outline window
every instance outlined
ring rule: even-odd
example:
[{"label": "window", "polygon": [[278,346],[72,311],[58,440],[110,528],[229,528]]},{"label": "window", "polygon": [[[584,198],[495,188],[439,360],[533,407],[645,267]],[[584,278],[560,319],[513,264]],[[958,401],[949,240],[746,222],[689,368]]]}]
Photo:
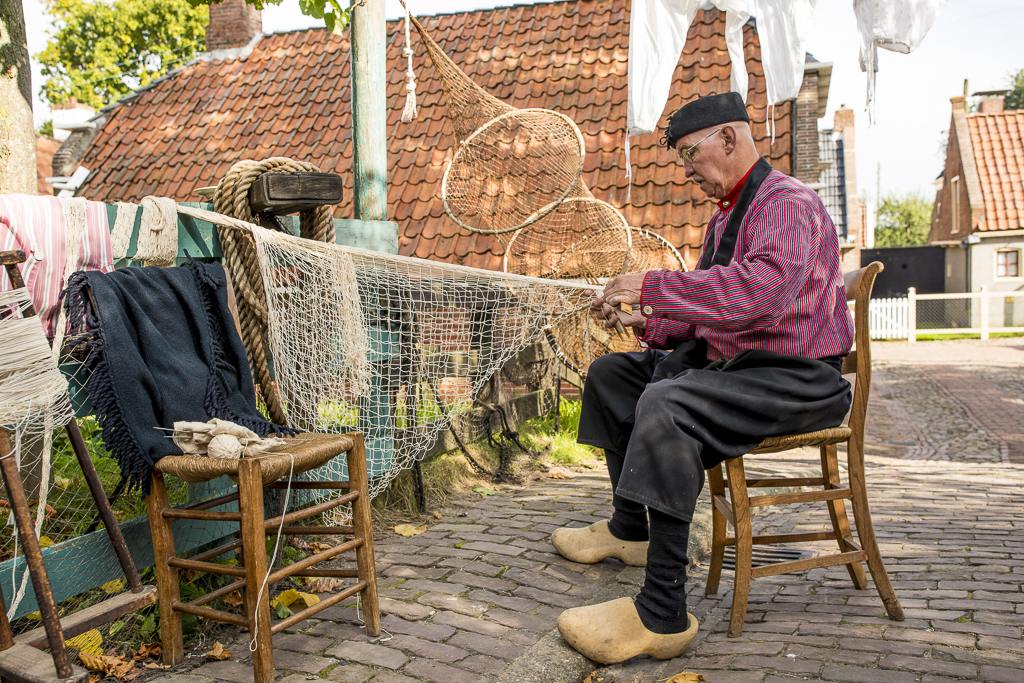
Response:
[{"label": "window", "polygon": [[1013,249],[1011,250],[1001,250],[996,252],[996,278],[1015,278],[1020,277],[1020,249]]}]

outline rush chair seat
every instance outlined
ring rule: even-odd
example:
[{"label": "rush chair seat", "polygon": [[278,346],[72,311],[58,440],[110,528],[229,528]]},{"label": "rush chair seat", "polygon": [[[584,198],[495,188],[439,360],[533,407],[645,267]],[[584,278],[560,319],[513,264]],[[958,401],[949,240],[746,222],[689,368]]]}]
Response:
[{"label": "rush chair seat", "polygon": [[[856,374],[852,407],[848,425],[807,433],[765,439],[751,454],[775,453],[805,447],[819,447],[822,471],[821,478],[746,478],[742,457],[730,459],[709,471],[709,483],[713,506],[712,554],[706,588],[706,594],[718,593],[726,545],[735,546],[735,579],[729,637],[740,637],[744,625],[751,579],[821,567],[845,565],[856,588],[868,589],[868,582],[862,563],[866,562],[889,618],[896,621],[903,621],[903,611],[890,582],[877,545],[867,498],[864,464],[864,427],[870,389],[871,366],[868,306],[874,280],[883,267],[881,263],[876,262],[844,276],[847,301],[855,301],[855,349],[844,361],[842,372]],[[833,531],[759,536],[752,536],[751,513],[753,508],[820,501],[826,503]],[[837,540],[839,553],[752,567],[752,546],[822,541]],[[818,487],[822,490],[774,495],[749,496],[748,489],[767,487]],[[847,443],[848,483],[844,487],[840,480],[836,445],[841,443]],[[851,500],[858,540],[854,540],[844,500]],[[727,537],[728,524],[736,531],[734,537]]]}]

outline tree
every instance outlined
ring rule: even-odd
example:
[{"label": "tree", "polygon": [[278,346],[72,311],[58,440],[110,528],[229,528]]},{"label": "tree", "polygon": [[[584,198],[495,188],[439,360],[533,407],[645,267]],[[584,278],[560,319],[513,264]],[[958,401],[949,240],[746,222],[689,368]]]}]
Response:
[{"label": "tree", "polygon": [[1020,69],[1015,72],[1011,72],[1010,77],[1011,89],[1006,96],[1004,100],[1004,109],[1009,110],[1013,110],[1024,109],[1024,69]]},{"label": "tree", "polygon": [[933,203],[926,200],[921,194],[912,193],[902,196],[891,194],[883,198],[878,210],[875,243],[876,248],[919,246],[926,244],[930,228]]},{"label": "tree", "polygon": [[72,95],[83,103],[100,108],[163,75],[172,68],[187,61],[205,49],[205,30],[209,15],[207,6],[195,7],[185,0],[47,0],[48,11],[54,18],[55,31],[45,49],[36,56],[42,67],[42,75],[49,78],[41,88],[41,96],[52,104],[66,103]]},{"label": "tree", "polygon": [[0,193],[36,193],[35,141],[31,100],[31,72],[26,37],[23,8],[20,0],[1,0],[0,5]]}]

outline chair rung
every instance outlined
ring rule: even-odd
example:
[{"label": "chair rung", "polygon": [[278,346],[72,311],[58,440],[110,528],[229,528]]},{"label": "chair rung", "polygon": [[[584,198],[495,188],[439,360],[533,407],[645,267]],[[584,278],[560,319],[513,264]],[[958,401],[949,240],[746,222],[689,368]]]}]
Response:
[{"label": "chair rung", "polygon": [[[812,533],[753,536],[752,541],[752,545],[769,545],[789,543],[798,543],[831,540],[835,540],[836,536],[834,532],[814,532]],[[729,537],[724,540],[724,545],[729,546],[735,545],[735,537]]]},{"label": "chair rung", "polygon": [[367,582],[361,580],[344,590],[325,598],[318,603],[304,609],[283,620],[272,625],[272,633],[277,633],[300,621],[304,620],[325,609],[363,590],[367,587]]},{"label": "chair rung", "polygon": [[208,500],[202,501],[198,503],[188,506],[187,509],[194,510],[207,510],[211,508],[230,503],[239,500],[239,493],[237,491]]},{"label": "chair rung", "polygon": [[[315,515],[353,501],[359,497],[360,493],[355,491],[336,498],[330,499],[324,502],[284,515],[284,523],[287,524],[311,517]],[[282,520],[281,515],[264,521],[265,529],[276,529],[281,524]]]},{"label": "chair rung", "polygon": [[751,568],[750,578],[760,578],[764,577],[816,568],[850,564],[854,562],[862,562],[867,560],[867,554],[863,551],[855,551],[822,556],[799,560],[783,562]]},{"label": "chair rung", "polygon": [[735,527],[735,517],[726,497],[723,495],[715,495],[713,498],[714,508],[725,517],[728,523]]},{"label": "chair rung", "polygon": [[162,511],[162,516],[166,519],[191,519],[211,521],[226,521],[241,522],[241,512],[216,511],[184,508],[181,509],[170,509]]},{"label": "chair rung", "polygon": [[270,585],[284,578],[295,575],[313,565],[330,559],[342,553],[362,546],[365,541],[361,538],[355,538],[347,542],[313,555],[272,572],[267,583]]},{"label": "chair rung", "polygon": [[826,480],[821,477],[815,478],[775,478],[747,479],[746,484],[748,488],[763,487],[789,487],[812,486],[824,486]]},{"label": "chair rung", "polygon": [[[288,535],[333,535],[348,534],[350,535],[354,533],[354,527],[350,525],[341,526],[326,527],[318,526],[304,527],[296,526],[285,526],[283,529],[283,534]],[[267,535],[275,535],[278,531],[275,529],[266,529]]]},{"label": "chair rung", "polygon": [[247,618],[234,614],[209,608],[200,607],[187,603],[175,602],[172,606],[173,610],[207,618],[226,623],[229,623],[248,628],[249,624]]},{"label": "chair rung", "polygon": [[172,557],[167,560],[168,565],[181,569],[189,569],[211,573],[220,574],[238,577],[245,577],[245,571],[244,567],[238,566],[230,566],[217,563],[206,562]]},{"label": "chair rung", "polygon": [[263,487],[266,489],[284,489],[289,487],[293,490],[304,489],[350,489],[352,484],[348,481],[325,481],[321,482],[311,481],[294,481],[290,484],[285,480],[274,482]]},{"label": "chair rung", "polygon": [[749,507],[756,507],[811,502],[827,501],[841,499],[852,499],[852,491],[847,488],[808,492],[787,494],[756,496],[750,498]]}]

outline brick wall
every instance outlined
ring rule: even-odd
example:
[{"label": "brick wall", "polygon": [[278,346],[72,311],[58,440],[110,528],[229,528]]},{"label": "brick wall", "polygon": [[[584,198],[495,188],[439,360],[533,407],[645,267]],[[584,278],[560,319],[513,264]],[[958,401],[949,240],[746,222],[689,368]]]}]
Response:
[{"label": "brick wall", "polygon": [[862,220],[861,215],[862,205],[858,196],[855,142],[854,111],[842,105],[835,113],[833,131],[842,134],[843,140],[845,179],[845,188],[847,204],[847,234],[854,239],[854,243],[861,247],[865,246],[865,232],[861,228]]},{"label": "brick wall", "polygon": [[210,23],[206,28],[206,51],[245,47],[255,35],[262,34],[262,22],[261,11],[246,4],[244,0],[224,0],[220,3],[209,5]]},{"label": "brick wall", "polygon": [[818,182],[819,174],[818,132],[817,128],[818,108],[818,72],[810,71],[805,74],[795,105],[794,120],[795,129],[793,157],[794,159],[793,176],[806,183]]},{"label": "brick wall", "polygon": [[1004,97],[1000,96],[982,100],[978,105],[977,112],[983,114],[1002,113],[1004,110]]}]

